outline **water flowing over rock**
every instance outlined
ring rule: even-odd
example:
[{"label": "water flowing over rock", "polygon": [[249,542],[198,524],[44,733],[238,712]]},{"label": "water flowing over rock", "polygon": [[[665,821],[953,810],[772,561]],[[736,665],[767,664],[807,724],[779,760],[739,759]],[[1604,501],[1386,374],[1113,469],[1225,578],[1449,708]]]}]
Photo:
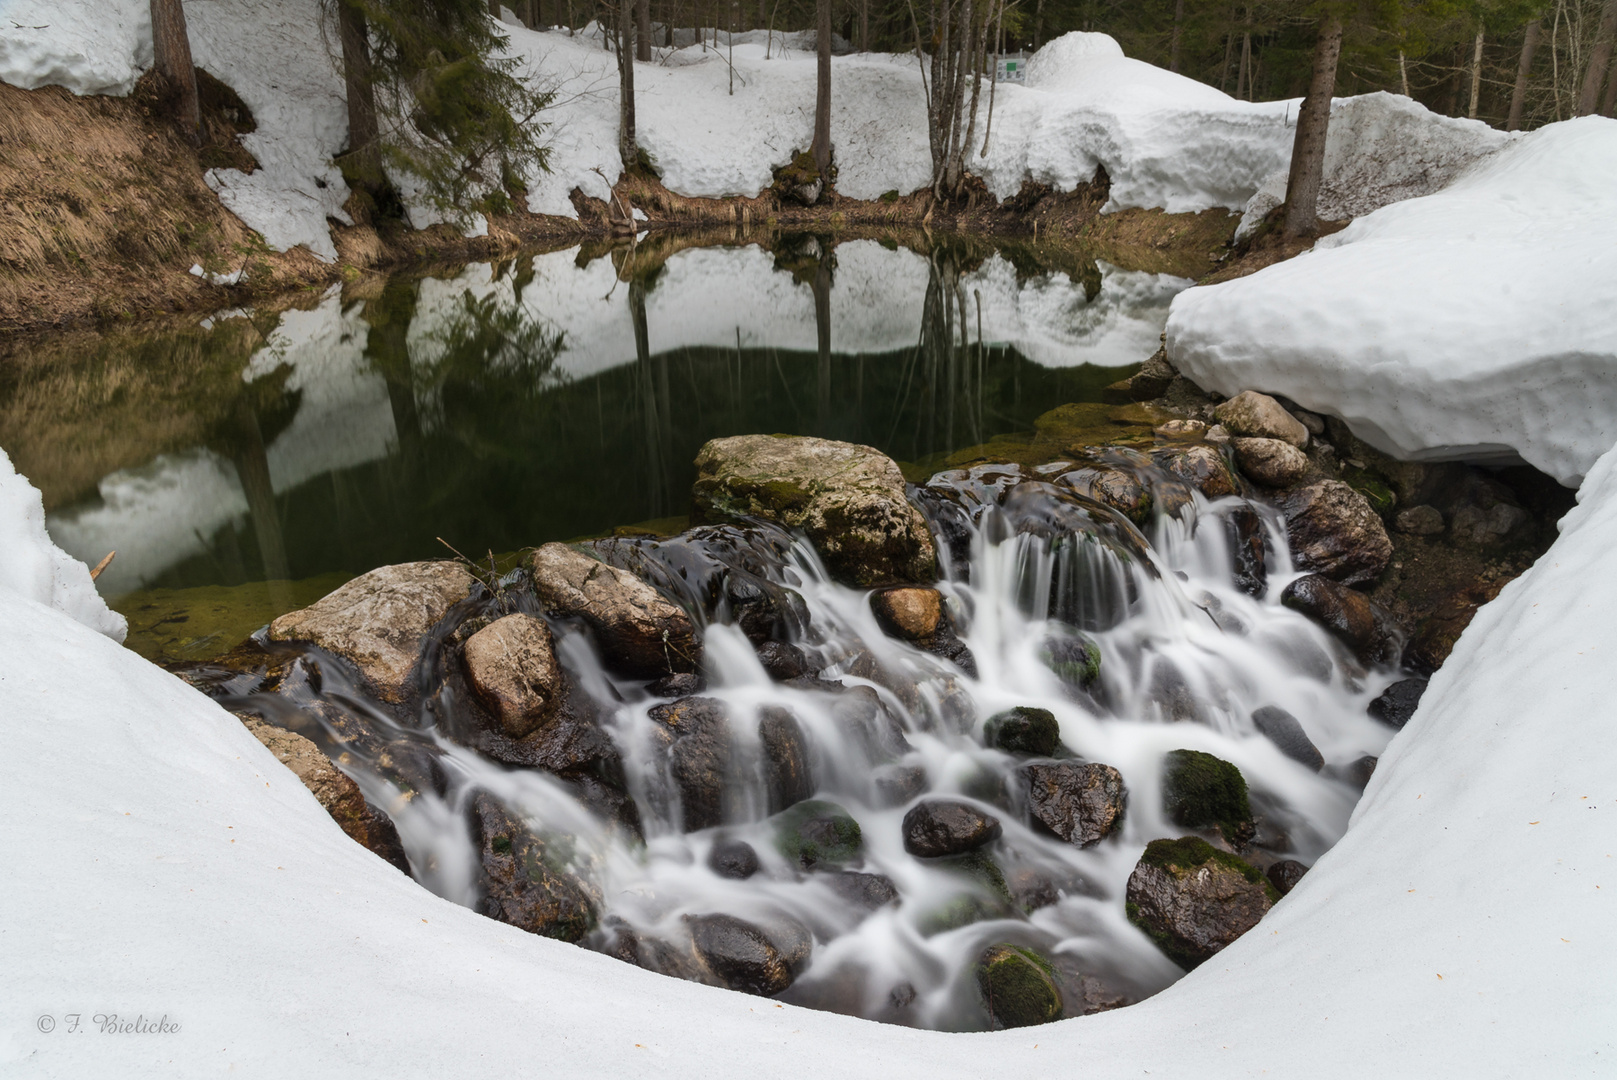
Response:
[{"label": "water flowing over rock", "polygon": [[1283,754],[1316,772],[1320,771],[1324,764],[1323,757],[1307,736],[1297,718],[1286,711],[1273,706],[1265,706],[1253,712],[1252,719],[1259,732],[1271,741]]},{"label": "water flowing over rock", "polygon": [[1364,594],[1318,574],[1310,574],[1292,581],[1282,593],[1282,604],[1309,617],[1328,630],[1351,649],[1364,663],[1387,662],[1395,657],[1399,643],[1399,634],[1389,615],[1378,609]]},{"label": "water flowing over rock", "polygon": [[1364,497],[1348,485],[1337,480],[1323,480],[1283,494],[1277,501],[1286,519],[1295,563],[1299,569],[1316,572],[1348,586],[1370,581],[1380,574],[1391,558],[1392,546],[1381,520]]},{"label": "water flowing over rock", "polygon": [[723,823],[725,782],[730,760],[730,737],[728,716],[724,704],[714,698],[690,697],[651,709],[650,718],[656,726],[653,730],[668,758],[670,774],[680,799],[683,829],[694,831]]},{"label": "water flowing over rock", "polygon": [[551,633],[542,619],[518,613],[503,617],[476,632],[465,642],[463,654],[468,681],[483,703],[495,714],[507,736],[520,739],[555,716],[558,701],[561,671],[555,657]]},{"label": "water flowing over rock", "polygon": [[475,581],[465,566],[455,562],[418,562],[378,568],[350,581],[310,607],[279,616],[270,624],[269,637],[277,641],[307,641],[352,661],[381,698],[394,704],[404,701],[427,634],[458,603],[469,597]]},{"label": "water flowing over rock", "polygon": [[1234,856],[1218,850],[1199,838],[1188,837],[1177,840],[1157,840],[1150,843],[1127,882],[1127,909],[1130,921],[1143,930],[1171,960],[1188,969],[1198,966],[1257,924],[1280,895],[1253,866]]},{"label": "water flowing over rock", "polygon": [[481,862],[483,898],[480,909],[484,914],[538,935],[576,942],[594,927],[597,900],[579,879],[559,864],[552,847],[516,820],[497,801],[480,792],[473,802],[473,828]]},{"label": "water flowing over rock", "polygon": [[830,802],[810,800],[797,803],[775,818],[775,845],[782,855],[805,868],[832,867],[852,862],[858,857],[863,845],[862,831],[857,821],[841,806]]},{"label": "water flowing over rock", "polygon": [[687,918],[695,950],[722,986],[760,996],[774,996],[791,985],[808,954],[803,942],[806,932],[790,934],[786,949],[781,948],[763,928],[730,915],[710,914]]},{"label": "water flowing over rock", "polygon": [[1054,755],[1060,743],[1060,729],[1057,720],[1049,710],[1026,707],[1017,707],[994,715],[986,723],[984,729],[984,743],[1009,753],[1019,753],[1042,757]]},{"label": "water flowing over rock", "polygon": [[708,521],[759,518],[806,532],[833,575],[854,585],[869,586],[895,581],[928,582],[935,576],[933,543],[920,514],[908,502],[902,473],[890,459],[868,447],[815,438],[756,435],[711,440],[695,459],[699,475],[692,489],[697,513]]},{"label": "water flowing over rock", "polygon": [[1263,596],[1267,588],[1267,567],[1268,539],[1261,516],[1249,504],[1232,509],[1225,517],[1226,530],[1231,547],[1235,583],[1242,592],[1255,597]]},{"label": "water flowing over rock", "polygon": [[1163,790],[1164,808],[1171,820],[1187,828],[1217,828],[1230,843],[1240,845],[1252,837],[1254,829],[1246,782],[1236,766],[1213,755],[1189,749],[1178,749],[1165,756]]},{"label": "water flowing over rock", "polygon": [[1189,447],[1173,448],[1155,451],[1152,456],[1159,466],[1193,486],[1209,499],[1213,499],[1239,494],[1240,487],[1222,453],[1213,447],[1206,445],[1194,445]]},{"label": "water flowing over rock", "polygon": [[760,864],[756,850],[745,841],[734,839],[719,839],[712,845],[707,861],[708,865],[718,876],[738,880],[745,880],[758,872]]},{"label": "water flowing over rock", "polygon": [[808,798],[814,791],[808,742],[800,724],[788,710],[777,707],[766,707],[762,711],[759,723],[759,734],[764,754],[764,771],[769,813],[776,813]]},{"label": "water flowing over rock", "polygon": [[1242,472],[1251,479],[1267,487],[1278,488],[1288,487],[1303,478],[1309,467],[1309,460],[1303,452],[1288,442],[1275,438],[1238,437],[1231,440],[1231,445]]},{"label": "water flowing over rock", "polygon": [[1005,943],[990,946],[981,956],[976,965],[976,980],[985,1005],[995,1028],[1014,1028],[1053,1022],[1062,1018],[1064,1011],[1063,999],[1050,960],[1033,950]]},{"label": "water flowing over rock", "polygon": [[1003,831],[998,819],[979,810],[971,804],[953,800],[929,799],[918,804],[907,812],[901,824],[905,851],[918,857],[931,858],[962,854],[998,839]]},{"label": "water flowing over rock", "polygon": [[1272,397],[1248,390],[1215,407],[1214,414],[1218,420],[1232,435],[1281,440],[1299,449],[1306,447],[1309,436],[1308,428]]},{"label": "water flowing over rock", "polygon": [[1033,821],[1067,842],[1085,847],[1098,843],[1120,827],[1127,807],[1127,793],[1121,774],[1113,767],[1097,763],[1069,761],[1053,763],[1030,763],[1022,767],[1021,774],[1026,785],[1029,811]]},{"label": "water flowing over rock", "polygon": [[553,615],[581,617],[596,634],[608,663],[634,675],[649,678],[671,673],[696,671],[700,665],[701,647],[688,615],[634,575],[590,557],[565,544],[551,542],[534,553],[530,562],[536,593]]}]

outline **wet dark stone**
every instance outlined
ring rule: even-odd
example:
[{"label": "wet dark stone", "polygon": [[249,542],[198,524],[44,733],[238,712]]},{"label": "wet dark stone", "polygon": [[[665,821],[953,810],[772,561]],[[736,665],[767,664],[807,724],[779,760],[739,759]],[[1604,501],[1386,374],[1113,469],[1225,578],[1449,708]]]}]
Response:
[{"label": "wet dark stone", "polygon": [[1265,874],[1270,882],[1281,895],[1287,895],[1302,878],[1309,868],[1296,860],[1287,859],[1278,861],[1270,865]]},{"label": "wet dark stone", "polygon": [[1226,529],[1232,551],[1234,578],[1237,588],[1251,596],[1260,597],[1264,595],[1267,585],[1266,554],[1267,536],[1260,515],[1249,506],[1242,506],[1230,512],[1226,519]]},{"label": "wet dark stone", "polygon": [[576,876],[547,859],[547,844],[510,815],[502,805],[484,793],[476,794],[472,807],[473,838],[480,858],[482,899],[477,909],[483,914],[537,935],[577,942],[595,925],[596,913],[591,892]]},{"label": "wet dark stone", "polygon": [[1178,840],[1161,839],[1151,842],[1127,882],[1125,907],[1130,921],[1142,929],[1171,960],[1188,970],[1201,964],[1259,922],[1278,896],[1257,869],[1237,857],[1218,850],[1199,838],[1185,837]]},{"label": "wet dark stone", "polygon": [[686,673],[679,673],[665,676],[650,683],[646,687],[648,693],[656,697],[676,699],[702,693],[707,687],[705,678],[698,674]]},{"label": "wet dark stone", "polygon": [[1109,765],[1087,762],[1066,761],[1051,763],[1031,763],[1021,767],[1020,774],[1026,787],[1029,813],[1034,823],[1070,843],[1088,847],[1111,835],[1121,824],[1127,807],[1127,792],[1120,773]]},{"label": "wet dark stone", "polygon": [[874,779],[878,797],[885,806],[897,806],[905,804],[926,790],[927,776],[923,766],[912,764],[894,764],[885,767],[876,774]]},{"label": "wet dark stone", "polygon": [[715,841],[708,856],[707,865],[719,876],[744,881],[759,871],[760,863],[756,851],[750,844],[738,839],[725,838]]},{"label": "wet dark stone", "polygon": [[1370,703],[1367,710],[1372,717],[1397,729],[1402,729],[1413,715],[1428,685],[1428,679],[1416,677],[1401,680],[1392,684],[1379,696]]},{"label": "wet dark stone", "polygon": [[896,1009],[905,1009],[914,1002],[917,996],[917,991],[913,984],[905,981],[892,988],[889,994],[889,1004]]},{"label": "wet dark stone", "polygon": [[1365,788],[1372,777],[1379,759],[1372,755],[1365,755],[1346,764],[1330,766],[1327,773],[1357,788]]},{"label": "wet dark stone", "polygon": [[1390,560],[1393,548],[1381,520],[1362,494],[1338,480],[1324,480],[1288,491],[1276,500],[1285,517],[1295,565],[1302,570],[1318,573],[1350,586],[1376,579]]},{"label": "wet dark stone", "polygon": [[1159,709],[1164,720],[1171,722],[1195,722],[1201,719],[1201,710],[1194,691],[1176,665],[1165,657],[1159,655],[1153,659],[1148,693],[1151,700]]},{"label": "wet dark stone", "polygon": [[976,679],[979,674],[974,655],[962,640],[950,628],[946,626],[931,638],[919,643],[926,651],[952,663],[968,676]]},{"label": "wet dark stone", "polygon": [[730,915],[710,914],[687,917],[695,950],[718,980],[727,988],[761,996],[771,996],[785,990],[796,976],[787,957],[760,927]]},{"label": "wet dark stone", "polygon": [[835,871],[818,876],[845,902],[858,907],[874,910],[898,900],[899,893],[895,884],[886,875],[846,871]]},{"label": "wet dark stone", "polygon": [[719,981],[710,973],[690,947],[680,948],[669,942],[637,930],[618,916],[607,916],[604,935],[590,943],[593,948],[617,959],[669,977],[712,985],[720,985]]},{"label": "wet dark stone", "polygon": [[1009,753],[1027,754],[1040,757],[1052,757],[1060,743],[1060,727],[1054,715],[1049,710],[1027,707],[1015,707],[992,716],[985,724],[984,733],[985,744]]},{"label": "wet dark stone", "polygon": [[782,855],[806,869],[833,867],[850,862],[858,858],[862,845],[862,831],[857,821],[840,805],[821,800],[807,800],[796,804],[777,816],[774,821],[776,846]]},{"label": "wet dark stone", "polygon": [[721,824],[723,819],[723,796],[726,773],[730,759],[730,743],[728,722],[723,703],[711,698],[692,697],[653,708],[648,714],[657,726],[655,730],[670,758],[670,770],[681,801],[683,829],[688,832]]},{"label": "wet dark stone", "polygon": [[906,852],[919,857],[938,857],[959,854],[978,848],[999,838],[1003,828],[997,818],[983,813],[971,804],[950,800],[934,799],[919,803],[906,814],[902,823],[903,842]]},{"label": "wet dark stone", "polygon": [[770,705],[761,710],[759,734],[764,754],[764,774],[769,813],[774,814],[809,797],[814,790],[807,739],[799,723],[789,710]]},{"label": "wet dark stone", "polygon": [[1324,763],[1322,755],[1307,736],[1298,720],[1288,712],[1275,706],[1265,706],[1253,712],[1251,717],[1259,732],[1271,741],[1286,756],[1306,766],[1316,772],[1320,771]]},{"label": "wet dark stone", "polygon": [[757,647],[756,651],[759,661],[772,679],[782,682],[801,677],[809,673],[811,669],[807,656],[801,649],[788,643],[777,641],[766,641]]},{"label": "wet dark stone", "polygon": [[1318,574],[1312,574],[1297,579],[1286,586],[1281,597],[1282,604],[1307,616],[1327,629],[1357,653],[1368,647],[1377,627],[1370,600],[1363,594]]}]

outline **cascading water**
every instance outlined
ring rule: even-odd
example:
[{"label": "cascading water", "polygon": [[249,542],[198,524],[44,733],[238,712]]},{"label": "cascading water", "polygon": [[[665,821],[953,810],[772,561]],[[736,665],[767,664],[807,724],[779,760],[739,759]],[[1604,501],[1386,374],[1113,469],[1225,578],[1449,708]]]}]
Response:
[{"label": "cascading water", "polygon": [[[922,646],[886,634],[866,592],[832,582],[809,544],[767,524],[697,528],[677,538],[596,541],[594,554],[648,581],[703,622],[703,678],[628,679],[604,666],[588,632],[544,613],[518,570],[475,594],[438,627],[422,665],[420,706],[410,715],[368,699],[343,662],[321,651],[259,642],[263,658],[252,672],[213,670],[210,689],[228,704],[314,737],[397,824],[414,877],[437,894],[523,926],[526,915],[489,865],[502,859],[545,888],[529,895],[551,932],[660,971],[889,1022],[953,1030],[991,1025],[972,973],[985,948],[1002,942],[1046,955],[1071,1015],[1140,1000],[1182,974],[1125,915],[1125,885],[1146,842],[1187,832],[1163,808],[1164,757],[1177,749],[1202,750],[1237,766],[1250,786],[1256,826],[1244,853],[1259,868],[1282,858],[1311,863],[1342,834],[1357,796],[1352,764],[1381,750],[1390,733],[1364,711],[1393,673],[1366,667],[1317,625],[1278,603],[1293,571],[1280,518],[1238,497],[1210,502],[1147,465],[1148,536],[1119,511],[1091,498],[1072,467],[983,466],[940,475],[914,493],[937,538],[948,629]],[[466,619],[521,610],[550,621],[580,734],[542,761],[496,761],[474,729],[469,693],[454,660]],[[1028,811],[1027,767],[1047,759],[1103,763],[1121,774],[1127,809],[1112,835],[1083,848],[1035,824]],[[904,819],[919,799],[959,800],[1000,821],[1000,836],[966,856],[924,859],[905,849]],[[1049,710],[1059,724],[1061,746],[1043,760],[986,745],[988,719],[1015,707]],[[1252,715],[1268,707],[1295,716],[1325,764],[1301,762],[1259,731]]]}]

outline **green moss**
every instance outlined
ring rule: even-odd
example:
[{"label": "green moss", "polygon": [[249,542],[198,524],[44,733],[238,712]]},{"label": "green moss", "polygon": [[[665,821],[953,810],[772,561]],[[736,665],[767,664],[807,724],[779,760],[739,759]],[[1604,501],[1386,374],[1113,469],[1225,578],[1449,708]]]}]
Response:
[{"label": "green moss", "polygon": [[1088,687],[1094,684],[1098,678],[1101,664],[1101,655],[1098,645],[1084,636],[1075,634],[1068,637],[1054,637],[1046,640],[1040,648],[1040,659],[1064,682],[1072,686]]},{"label": "green moss", "polygon": [[[1140,863],[1158,868],[1180,877],[1211,862],[1237,873],[1250,883],[1263,885],[1271,904],[1280,900],[1280,894],[1257,868],[1233,854],[1220,850],[1198,837],[1188,836],[1176,840],[1162,839],[1152,841],[1141,856]],[[1137,920],[1138,912],[1134,905],[1128,904],[1128,913],[1131,920]]]},{"label": "green moss", "polygon": [[512,842],[509,836],[500,835],[492,838],[490,845],[493,851],[502,854],[509,854],[512,849]]},{"label": "green moss", "polygon": [[1003,873],[991,856],[980,849],[935,860],[935,865],[954,871],[980,884],[1006,903],[1011,903],[1013,899]]},{"label": "green moss", "polygon": [[1395,493],[1378,475],[1367,470],[1345,465],[1342,471],[1342,480],[1365,498],[1379,515],[1385,517],[1393,512],[1397,501]]},{"label": "green moss", "polygon": [[992,716],[985,724],[984,739],[986,745],[1011,753],[1023,753],[1047,758],[1055,753],[1060,741],[1060,729],[1057,720],[1049,710],[1026,707],[1015,707]]},{"label": "green moss", "polygon": [[892,189],[882,193],[879,197],[882,202],[891,204],[897,202],[900,198],[900,192],[896,189]]},{"label": "green moss", "polygon": [[774,510],[783,512],[802,509],[813,499],[813,492],[803,485],[791,480],[776,479],[764,482],[761,486],[760,500]]},{"label": "green moss", "polygon": [[1187,828],[1217,827],[1231,843],[1242,843],[1251,836],[1253,825],[1246,782],[1237,767],[1210,754],[1181,748],[1166,755],[1164,773],[1164,807],[1172,821]]},{"label": "green moss", "polygon": [[796,804],[775,817],[775,841],[777,850],[786,858],[806,867],[844,864],[856,858],[862,847],[862,833],[858,822],[841,806],[826,801],[808,800]]},{"label": "green moss", "polygon": [[1050,962],[1035,950],[1006,943],[991,945],[980,957],[975,972],[978,987],[990,1016],[997,1026],[1005,1028],[1021,1027],[1053,1022],[1063,1017],[1064,1003]]}]

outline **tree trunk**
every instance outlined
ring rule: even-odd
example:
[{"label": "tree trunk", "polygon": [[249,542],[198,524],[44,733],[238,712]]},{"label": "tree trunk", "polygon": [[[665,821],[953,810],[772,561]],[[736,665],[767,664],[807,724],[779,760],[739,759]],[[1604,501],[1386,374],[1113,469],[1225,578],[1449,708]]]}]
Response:
[{"label": "tree trunk", "polygon": [[860,0],[859,30],[860,36],[859,52],[869,52],[869,0]]},{"label": "tree trunk", "polygon": [[340,44],[342,50],[349,131],[346,174],[373,196],[384,184],[378,145],[379,129],[368,46],[368,30],[364,13],[354,3],[340,2],[337,9]]},{"label": "tree trunk", "polygon": [[1537,46],[1540,33],[1540,20],[1534,19],[1527,24],[1507,121],[1507,131],[1520,130],[1527,85],[1533,59]]},{"label": "tree trunk", "polygon": [[617,57],[620,76],[620,117],[619,148],[620,160],[625,173],[632,171],[638,165],[638,153],[636,129],[633,52],[634,0],[620,0],[617,22]]},{"label": "tree trunk", "polygon": [[1033,41],[1033,48],[1036,52],[1042,45],[1043,22],[1044,0],[1036,0],[1035,11]]},{"label": "tree trunk", "polygon": [[1251,100],[1250,63],[1251,52],[1250,43],[1250,32],[1243,33],[1236,93],[1237,99]]},{"label": "tree trunk", "polygon": [[652,39],[650,15],[650,0],[637,0],[635,5],[636,27],[634,56],[637,61],[650,62],[652,58]]},{"label": "tree trunk", "polygon": [[1322,178],[1330,112],[1342,42],[1343,26],[1340,18],[1332,14],[1321,23],[1313,60],[1313,70],[1309,91],[1300,108],[1288,179],[1284,232],[1289,238],[1316,234],[1318,228],[1317,207]]},{"label": "tree trunk", "polygon": [[1402,96],[1411,97],[1407,73],[1407,66],[1406,55],[1401,49],[1398,54],[1399,62],[1399,70]]},{"label": "tree trunk", "polygon": [[1481,65],[1483,56],[1484,32],[1480,25],[1476,35],[1473,53],[1468,116],[1473,119],[1477,118],[1479,109],[1481,78]]},{"label": "tree trunk", "polygon": [[1176,0],[1170,47],[1170,71],[1176,73],[1180,72],[1180,53],[1181,37],[1184,9],[1184,0]]},{"label": "tree trunk", "polygon": [[831,145],[830,122],[831,100],[831,0],[816,0],[817,85],[812,154],[825,191],[831,187]]},{"label": "tree trunk", "polygon": [[200,117],[198,92],[182,0],[150,0],[150,15],[153,34],[154,66],[176,95],[174,119],[187,139],[194,145],[200,141]]},{"label": "tree trunk", "polygon": [[1608,83],[1606,95],[1601,111],[1603,116],[1612,117],[1617,114],[1617,56],[1614,56],[1611,66],[1608,72]]},{"label": "tree trunk", "polygon": [[1599,102],[1600,92],[1613,52],[1613,40],[1617,33],[1617,0],[1606,0],[1602,14],[1595,45],[1591,52],[1575,113],[1578,117],[1594,113]]}]

